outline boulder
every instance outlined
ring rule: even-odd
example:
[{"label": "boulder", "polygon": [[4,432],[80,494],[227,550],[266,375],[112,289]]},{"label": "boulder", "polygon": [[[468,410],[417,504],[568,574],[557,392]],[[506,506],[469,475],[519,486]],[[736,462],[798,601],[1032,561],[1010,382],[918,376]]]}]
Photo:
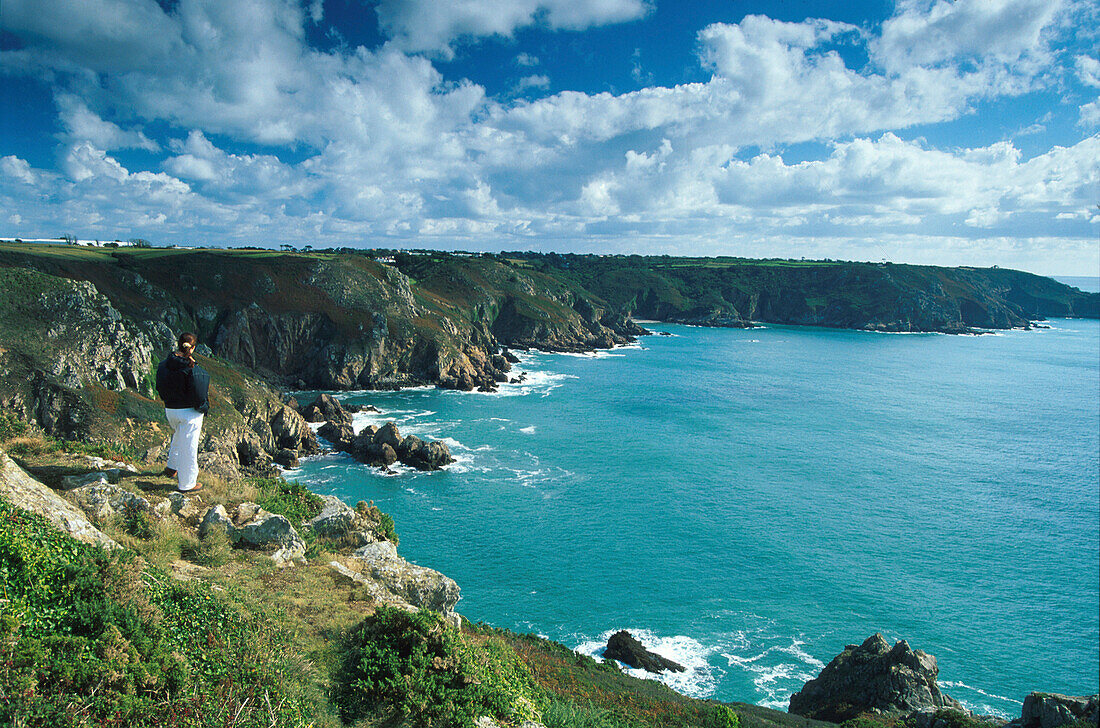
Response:
[{"label": "boulder", "polygon": [[1096,725],[1100,716],[1100,695],[1083,696],[1069,696],[1047,693],[1033,692],[1025,698],[1020,718],[1009,723],[1005,728],[1055,728],[1081,720]]},{"label": "boulder", "polygon": [[289,565],[292,561],[304,559],[305,544],[288,519],[283,516],[266,512],[261,509],[249,521],[229,534],[231,539],[237,544],[266,550],[275,547],[271,557],[279,566]]},{"label": "boulder", "polygon": [[288,448],[282,448],[275,453],[273,459],[276,464],[284,468],[295,468],[299,466],[300,462],[296,451]]},{"label": "boulder", "polygon": [[391,541],[378,541],[357,549],[352,556],[331,562],[330,566],[339,574],[365,587],[371,598],[380,603],[410,609],[425,608],[442,613],[446,617],[452,614],[460,595],[459,587],[453,580],[434,570],[411,564],[397,554],[396,546]]},{"label": "boulder", "polygon": [[203,506],[198,496],[193,496],[189,497],[183,493],[177,492],[173,492],[168,494],[168,501],[170,504],[170,512],[182,520],[192,525],[198,522],[200,517],[203,513]]},{"label": "boulder", "polygon": [[386,422],[375,434],[373,440],[377,445],[389,445],[395,452],[401,447],[402,438],[394,422]]},{"label": "boulder", "polygon": [[357,509],[353,509],[335,496],[320,496],[324,501],[321,513],[316,516],[305,524],[321,537],[349,542],[356,548],[378,540],[374,529],[375,523]]},{"label": "boulder", "polygon": [[352,449],[355,438],[355,434],[350,423],[341,423],[327,422],[318,430],[317,434],[332,443],[337,450],[348,451]]},{"label": "boulder", "polygon": [[123,517],[128,512],[148,512],[152,510],[149,501],[116,485],[100,480],[68,490],[67,492],[68,499],[79,507],[92,519],[99,522],[114,516]]},{"label": "boulder", "polygon": [[0,495],[18,508],[41,515],[58,529],[83,542],[111,548],[119,548],[118,544],[95,527],[81,510],[24,471],[0,449]]},{"label": "boulder", "polygon": [[207,534],[215,530],[219,530],[227,535],[231,534],[236,530],[233,523],[222,504],[217,504],[206,511],[199,528],[200,537],[206,537]]},{"label": "boulder", "polygon": [[619,631],[611,636],[602,655],[607,659],[612,659],[635,668],[640,668],[652,673],[659,673],[665,670],[676,672],[681,672],[685,670],[684,666],[648,650],[635,638],[628,631]]},{"label": "boulder", "polygon": [[308,412],[312,413],[314,407],[319,411],[324,421],[336,424],[345,424],[350,427],[352,424],[352,418],[344,409],[336,399],[330,395],[326,394],[321,394],[306,409],[303,413]]},{"label": "boulder", "polygon": [[97,471],[86,473],[63,476],[61,479],[61,486],[64,491],[91,485],[105,485],[119,482],[119,470],[112,471]]},{"label": "boulder", "polygon": [[937,683],[938,667],[934,657],[919,650],[913,651],[904,639],[891,647],[882,635],[875,633],[859,646],[849,645],[822,670],[818,677],[806,683],[802,690],[791,696],[789,712],[810,718],[839,723],[864,713],[896,713],[929,712],[944,708],[961,710],[961,705],[941,692]]}]

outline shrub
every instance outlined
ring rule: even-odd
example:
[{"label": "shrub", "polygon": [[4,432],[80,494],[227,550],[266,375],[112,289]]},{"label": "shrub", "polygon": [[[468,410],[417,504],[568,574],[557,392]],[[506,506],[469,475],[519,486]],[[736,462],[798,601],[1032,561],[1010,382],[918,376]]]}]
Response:
[{"label": "shrub", "polygon": [[334,696],[345,722],[363,719],[391,722],[405,720],[410,726],[440,728],[470,725],[476,717],[487,715],[506,721],[538,718],[530,669],[500,640],[493,638],[475,642],[464,638],[459,631],[445,624],[439,615],[427,610],[411,613],[388,607],[381,607],[349,631],[341,649],[341,663],[334,677]]},{"label": "shrub", "polygon": [[304,726],[311,711],[287,676],[295,674],[285,647],[258,622],[220,599],[208,586],[198,582],[181,583],[144,563],[141,558],[125,550],[110,552],[74,541],[34,514],[28,514],[0,499],[0,594],[7,602],[0,618],[0,725],[47,726],[94,725],[158,726]]},{"label": "shrub", "polygon": [[711,713],[709,723],[710,728],[741,728],[740,716],[727,706],[721,705],[716,705]]},{"label": "shrub", "polygon": [[320,513],[323,506],[323,500],[298,482],[288,482],[280,478],[258,478],[250,481],[258,490],[257,504],[269,512],[285,516],[298,529],[302,524]]}]

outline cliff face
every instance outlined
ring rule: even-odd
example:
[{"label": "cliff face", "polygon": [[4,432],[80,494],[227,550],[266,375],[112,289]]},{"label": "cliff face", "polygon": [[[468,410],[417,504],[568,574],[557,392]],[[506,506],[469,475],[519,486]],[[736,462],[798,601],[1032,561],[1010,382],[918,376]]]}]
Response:
[{"label": "cliff face", "polygon": [[1100,317],[1100,294],[1083,292],[1048,278],[1011,270],[831,262],[757,261],[730,258],[690,259],[645,257],[547,256],[524,254],[523,262],[574,281],[604,299],[617,310],[641,318],[716,326],[743,326],[752,321],[793,325],[809,325],[887,331],[929,331],[964,333],[976,329],[1026,328],[1031,321],[1049,317]]}]

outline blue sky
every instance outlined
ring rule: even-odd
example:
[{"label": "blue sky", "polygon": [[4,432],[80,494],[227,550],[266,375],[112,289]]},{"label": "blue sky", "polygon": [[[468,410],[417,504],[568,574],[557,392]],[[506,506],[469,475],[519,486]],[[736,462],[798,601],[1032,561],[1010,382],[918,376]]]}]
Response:
[{"label": "blue sky", "polygon": [[1096,1],[1042,0],[752,1],[650,0],[4,0],[0,29],[0,237],[148,238],[158,244],[293,245],[801,257],[1015,267],[1046,274],[1100,275],[1100,9]]}]

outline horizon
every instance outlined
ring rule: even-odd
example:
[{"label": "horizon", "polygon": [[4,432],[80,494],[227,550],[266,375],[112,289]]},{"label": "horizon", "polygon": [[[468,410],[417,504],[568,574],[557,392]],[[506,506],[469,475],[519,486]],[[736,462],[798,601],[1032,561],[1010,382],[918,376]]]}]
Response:
[{"label": "horizon", "polygon": [[811,259],[1011,268],[1048,276],[1100,276],[1100,6],[1067,0],[863,0],[850,4],[663,0],[517,0],[503,9],[481,0],[451,6],[420,0],[48,0],[8,0],[0,18],[0,89],[20,110],[0,116],[0,223],[15,238],[148,239],[158,246],[333,247]]}]

